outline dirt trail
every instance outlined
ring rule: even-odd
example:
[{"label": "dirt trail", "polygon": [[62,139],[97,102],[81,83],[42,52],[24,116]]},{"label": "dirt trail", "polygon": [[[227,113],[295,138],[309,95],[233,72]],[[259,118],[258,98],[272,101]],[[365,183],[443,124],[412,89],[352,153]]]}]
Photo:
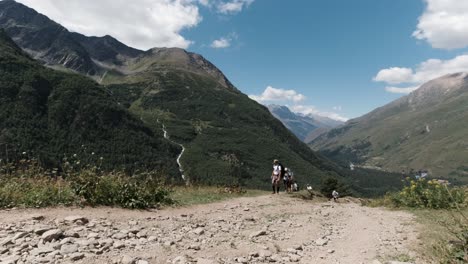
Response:
[{"label": "dirt trail", "polygon": [[[380,263],[381,257],[395,257],[402,254],[413,257],[413,263],[422,263],[411,249],[413,245],[418,245],[416,229],[413,216],[408,213],[365,207],[343,200],[339,203],[328,202],[318,203],[292,198],[285,194],[235,199],[218,203],[182,208],[147,211],[134,211],[108,208],[86,209],[71,209],[67,208],[49,209],[0,211],[0,250],[0,260],[14,257],[16,252],[22,257],[15,263],[48,263],[47,261],[58,263],[201,263],[307,263]],[[49,243],[44,243],[44,235],[33,234],[35,229],[45,225],[64,231],[60,238],[54,239]],[[85,220],[75,219],[63,220],[72,215],[80,215]],[[38,254],[37,250],[47,246],[52,249]],[[41,220],[32,220],[33,215],[37,218],[45,217]],[[23,235],[17,235],[21,232],[28,233]],[[10,243],[3,243],[10,238]]]}]

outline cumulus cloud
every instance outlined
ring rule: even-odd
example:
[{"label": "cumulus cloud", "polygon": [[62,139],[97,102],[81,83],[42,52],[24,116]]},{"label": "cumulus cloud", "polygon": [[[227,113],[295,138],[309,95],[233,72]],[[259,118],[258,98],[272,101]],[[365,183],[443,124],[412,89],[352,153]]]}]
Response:
[{"label": "cumulus cloud", "polygon": [[391,67],[393,68],[384,69],[380,71],[379,72],[374,78],[374,81],[380,82],[384,82],[392,84],[397,84],[411,81],[411,79],[413,75],[413,70],[408,68],[407,68]]},{"label": "cumulus cloud", "polygon": [[426,82],[444,75],[453,73],[464,72],[468,72],[468,55],[461,55],[452,59],[446,60],[434,59],[430,59],[419,64],[415,69],[394,67],[382,70],[374,77],[374,81],[383,82],[393,85],[400,85],[405,84],[410,87],[399,88],[399,87],[391,86],[386,88],[387,92],[399,93],[408,93],[416,89],[422,84]]},{"label": "cumulus cloud", "polygon": [[230,46],[231,44],[229,39],[223,37],[217,40],[214,40],[210,46],[213,48],[226,48]]},{"label": "cumulus cloud", "polygon": [[[320,111],[313,106],[309,105],[305,105],[301,104],[307,99],[304,95],[294,90],[288,90],[275,88],[268,86],[261,95],[250,95],[249,97],[254,100],[262,104],[268,104],[273,102],[283,104],[289,106],[290,110],[296,113],[306,115],[311,115],[311,114],[330,118],[336,120],[345,122],[349,119],[333,112]],[[335,111],[341,111],[341,106],[334,108]],[[288,104],[288,103],[292,103],[292,106]]]},{"label": "cumulus cloud", "polygon": [[335,120],[345,122],[349,120],[349,118],[344,117],[337,113],[332,112],[320,111],[313,106],[307,105],[295,105],[291,107],[290,107],[293,112],[305,115],[316,115],[329,118]]},{"label": "cumulus cloud", "polygon": [[181,35],[181,30],[197,26],[203,18],[199,13],[198,4],[209,4],[209,0],[134,0],[130,1],[124,0],[50,0],[16,0],[35,9],[61,24],[71,31],[94,36],[111,35],[130,46],[142,49],[148,49],[154,47],[174,47],[187,48],[192,42]]},{"label": "cumulus cloud", "polygon": [[219,12],[223,14],[234,14],[240,12],[245,8],[251,5],[254,1],[255,0],[231,0],[233,1],[223,2],[218,2],[217,7],[218,12]]},{"label": "cumulus cloud", "polygon": [[252,99],[257,101],[261,103],[275,102],[284,102],[291,101],[295,103],[297,103],[305,100],[307,98],[302,94],[301,94],[294,90],[289,90],[274,88],[270,86],[268,86],[261,95],[250,95],[249,97]]},{"label": "cumulus cloud", "polygon": [[468,1],[464,0],[425,0],[427,5],[423,14],[419,19],[417,30],[412,34],[415,38],[428,41],[434,48],[445,49],[450,49],[463,48],[468,46]]}]

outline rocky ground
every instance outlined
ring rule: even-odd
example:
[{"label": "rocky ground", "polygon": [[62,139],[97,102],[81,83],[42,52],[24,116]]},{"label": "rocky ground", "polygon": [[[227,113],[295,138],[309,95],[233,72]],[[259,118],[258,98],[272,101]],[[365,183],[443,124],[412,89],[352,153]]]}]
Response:
[{"label": "rocky ground", "polygon": [[235,199],[219,203],[182,208],[146,211],[134,211],[110,208],[66,208],[27,210],[23,209],[0,211],[0,263],[134,263],[138,264],[153,263],[174,263],[178,264],[193,263],[203,264],[216,263],[361,263],[383,263],[402,255],[412,257],[414,263],[422,263],[414,252],[414,246],[419,245],[413,216],[408,213],[365,207],[343,199],[338,203],[329,202],[317,203],[293,198],[285,194]]}]

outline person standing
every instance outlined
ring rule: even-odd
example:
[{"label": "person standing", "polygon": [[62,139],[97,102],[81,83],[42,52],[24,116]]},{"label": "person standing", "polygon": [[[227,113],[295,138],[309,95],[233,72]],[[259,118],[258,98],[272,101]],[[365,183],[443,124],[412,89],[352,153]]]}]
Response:
[{"label": "person standing", "polygon": [[283,169],[282,166],[276,158],[273,162],[273,169],[271,177],[272,180],[272,184],[273,194],[278,194],[279,192],[280,186],[279,188],[279,183],[283,175],[282,174]]},{"label": "person standing", "polygon": [[333,190],[332,195],[332,196],[334,200],[334,202],[337,202],[339,195],[339,193],[335,190]]}]

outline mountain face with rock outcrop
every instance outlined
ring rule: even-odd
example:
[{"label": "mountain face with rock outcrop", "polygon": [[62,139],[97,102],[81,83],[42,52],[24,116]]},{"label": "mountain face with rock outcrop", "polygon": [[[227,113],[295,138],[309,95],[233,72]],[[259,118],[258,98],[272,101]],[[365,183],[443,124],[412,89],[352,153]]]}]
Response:
[{"label": "mountain face with rock outcrop", "polygon": [[312,147],[330,157],[355,163],[360,165],[395,171],[428,170],[431,176],[456,178],[466,182],[468,178],[468,168],[466,164],[466,157],[468,157],[468,73],[457,73],[444,76],[428,82],[412,93],[375,110],[359,118],[348,121],[345,125],[324,134],[311,143]]},{"label": "mountain face with rock outcrop", "polygon": [[104,170],[116,170],[130,172],[143,169],[156,170],[165,170],[169,175],[176,176],[178,172],[175,160],[180,151],[179,147],[164,139],[162,133],[153,131],[117,102],[105,87],[99,85],[90,79],[79,75],[55,71],[42,66],[25,53],[0,28],[0,156],[1,166],[5,162],[26,159],[36,159],[41,166],[48,168],[60,168],[73,157],[73,167],[98,166]]},{"label": "mountain face with rock outcrop", "polygon": [[[104,86],[99,86],[92,81],[75,75],[68,75],[74,81],[67,92],[70,96],[60,100],[75,108],[68,109],[65,103],[54,109],[63,115],[56,123],[54,133],[48,132],[46,122],[33,131],[45,131],[46,138],[36,137],[38,144],[55,146],[50,152],[62,153],[65,145],[48,143],[55,134],[72,139],[70,129],[77,129],[81,134],[96,128],[85,138],[107,138],[97,132],[102,124],[96,122],[89,126],[78,127],[85,119],[113,121],[114,113],[94,108],[95,99],[80,94],[104,92],[115,102],[99,101],[101,106],[108,105],[118,108],[121,114],[135,123],[132,129],[139,127],[149,135],[153,133],[158,141],[167,142],[161,139],[164,126],[171,141],[183,146],[185,150],[180,159],[187,181],[194,183],[213,184],[244,184],[252,187],[269,186],[272,160],[278,158],[287,166],[293,168],[300,183],[318,184],[324,176],[340,177],[341,168],[314,152],[305,144],[299,140],[269,113],[268,109],[252,100],[235,88],[219,69],[200,55],[176,48],[156,48],[146,51],[140,51],[126,46],[111,37],[88,37],[71,32],[30,8],[11,0],[0,1],[0,25],[22,50],[48,67],[75,72],[93,78]],[[113,141],[120,140],[122,144],[141,145],[136,143],[142,136],[132,135],[126,136],[115,136]],[[156,163],[167,159],[170,155],[157,155],[149,151],[144,156],[154,156]],[[86,109],[77,105],[76,98],[87,99]],[[17,107],[18,102],[13,101],[8,109]],[[55,93],[47,93],[49,101]],[[44,110],[43,118],[51,113]],[[143,148],[154,146],[148,142]],[[32,135],[24,138],[27,143]],[[18,68],[18,73],[23,74],[23,70]],[[10,126],[20,130],[11,122]],[[85,111],[78,115],[78,109]],[[49,89],[55,89],[55,83]],[[167,150],[171,147],[160,147]],[[139,152],[138,146],[134,152]]]},{"label": "mountain face with rock outcrop", "polygon": [[269,105],[268,108],[271,113],[278,119],[292,132],[301,140],[306,143],[310,142],[322,134],[334,128],[344,124],[344,122],[321,116],[311,114],[307,115],[300,114],[291,112],[291,111],[287,106],[273,105]]}]

